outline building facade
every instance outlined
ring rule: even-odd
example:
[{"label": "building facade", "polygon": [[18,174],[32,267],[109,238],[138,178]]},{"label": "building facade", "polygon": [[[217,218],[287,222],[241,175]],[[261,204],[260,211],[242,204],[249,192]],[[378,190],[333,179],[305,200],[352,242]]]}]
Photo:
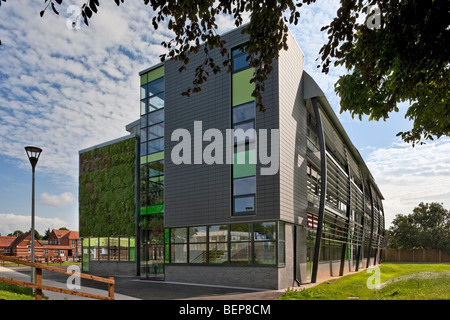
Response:
[{"label": "building facade", "polygon": [[[81,256],[81,242],[77,231],[61,230],[53,229],[49,236],[48,240],[35,240],[35,254],[36,258],[43,259],[58,257],[69,257],[76,258]],[[26,233],[17,237],[13,236],[0,236],[0,255],[5,255],[23,258],[31,258],[31,233]]]},{"label": "building facade", "polygon": [[[237,29],[222,36],[231,54],[233,62],[231,73],[211,74],[199,92],[188,97],[180,95],[192,84],[196,68],[206,58],[202,52],[192,55],[187,71],[180,73],[181,62],[171,60],[140,72],[140,119],[126,128],[135,138],[139,171],[136,177],[136,221],[136,270],[141,278],[232,286],[278,289],[340,275],[379,263],[380,254],[383,247],[384,217],[382,202],[383,197],[362,158],[351,142],[320,88],[303,69],[303,54],[293,37],[289,35],[288,49],[281,51],[266,82],[262,97],[266,112],[257,111],[252,95],[254,84],[250,83],[254,70],[248,65],[246,53],[242,49],[248,39]],[[223,58],[217,49],[209,53],[218,65]]]}]

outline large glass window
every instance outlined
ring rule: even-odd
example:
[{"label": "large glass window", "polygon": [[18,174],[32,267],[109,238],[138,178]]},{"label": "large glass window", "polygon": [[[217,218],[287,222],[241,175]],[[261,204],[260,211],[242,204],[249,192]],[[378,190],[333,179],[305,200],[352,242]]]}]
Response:
[{"label": "large glass window", "polygon": [[171,256],[171,263],[187,263],[187,228],[173,228],[170,232],[170,238],[171,244],[170,248]]},{"label": "large glass window", "polygon": [[159,110],[157,111],[151,112],[148,116],[148,125],[151,125],[164,121],[164,110]]},{"label": "large glass window", "polygon": [[189,228],[189,263],[206,263],[206,248],[207,240],[206,229],[206,225],[201,227],[193,227]]},{"label": "large glass window", "polygon": [[251,263],[251,224],[231,224],[230,227],[230,263],[242,263],[246,264]]},{"label": "large glass window", "polygon": [[208,235],[209,243],[209,258],[208,263],[224,263],[228,262],[228,225],[217,225],[215,226],[209,226],[208,229],[209,237]]},{"label": "large glass window", "polygon": [[148,84],[148,88],[149,96],[152,96],[159,93],[164,91],[164,77],[159,78],[149,83]]},{"label": "large glass window", "polygon": [[[140,245],[141,249],[141,277],[160,279],[164,277],[164,261],[187,262],[187,242],[172,242],[173,247],[168,247],[169,239],[165,237],[163,222],[164,202],[164,123],[164,67],[159,67],[141,75],[141,150],[141,169],[140,174],[141,184],[140,207],[141,219],[140,223],[142,232]],[[171,257],[168,256],[169,252],[173,253]]]},{"label": "large glass window", "polygon": [[254,229],[253,231],[254,239],[254,263],[263,264],[276,264],[276,222],[264,222],[262,223],[256,223],[253,225]]},{"label": "large glass window", "polygon": [[249,61],[247,61],[248,55],[249,54],[245,51],[245,47],[240,47],[233,50],[232,49],[233,68],[233,72],[236,72],[250,67]]},{"label": "large glass window", "polygon": [[254,176],[250,176],[252,177],[247,177],[238,179],[234,179],[233,184],[234,182],[233,188],[234,196],[237,196],[256,193],[256,177]]},{"label": "large glass window", "polygon": [[238,123],[253,119],[255,118],[255,110],[256,110],[255,106],[254,101],[251,101],[251,102],[240,105],[233,108],[233,123]]},{"label": "large glass window", "polygon": [[255,135],[256,123],[255,125],[256,113],[254,99],[252,95],[254,84],[249,82],[252,76],[254,71],[250,66],[247,60],[248,54],[243,50],[244,46],[232,50],[232,62],[233,66],[232,85],[232,125],[235,133],[234,142],[235,146],[233,170],[233,201],[232,199],[233,214],[239,215],[252,214],[256,214],[256,207],[255,203],[256,195],[256,154],[254,146],[256,139]]},{"label": "large glass window", "polygon": [[161,151],[165,150],[164,149],[164,140],[163,138],[159,138],[161,139],[152,140],[148,142],[148,152],[149,154]]},{"label": "large glass window", "polygon": [[163,92],[149,98],[149,112],[154,111],[159,109],[164,108],[164,94]]},{"label": "large glass window", "polygon": [[237,213],[253,213],[255,210],[255,198],[252,194],[252,196],[248,196],[234,197],[234,212]]},{"label": "large glass window", "polygon": [[164,136],[164,122],[148,127],[148,139],[150,140],[162,137]]}]

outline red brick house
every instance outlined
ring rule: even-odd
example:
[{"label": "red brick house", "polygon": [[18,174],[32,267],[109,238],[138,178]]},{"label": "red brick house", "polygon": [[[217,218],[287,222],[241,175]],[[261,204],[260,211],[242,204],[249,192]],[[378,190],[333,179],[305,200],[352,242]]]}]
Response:
[{"label": "red brick house", "polygon": [[79,233],[76,231],[65,230],[61,230],[53,229],[49,236],[48,241],[44,246],[44,256],[81,256],[81,242],[79,237]]},{"label": "red brick house", "polygon": [[[12,237],[8,236],[0,237],[0,254],[18,257],[27,257],[31,256],[31,233],[26,233],[16,237]],[[44,250],[42,244],[37,240],[35,240],[35,256],[43,255]]]},{"label": "red brick house", "polygon": [[[81,256],[81,242],[79,238],[79,234],[77,231],[61,230],[53,229],[47,240],[35,240],[35,257],[67,257],[72,256],[77,257]],[[31,257],[31,235],[29,232],[18,237],[10,236],[0,236],[0,255],[5,255],[26,258]]]},{"label": "red brick house", "polygon": [[10,247],[12,242],[18,237],[12,236],[0,236],[0,255],[10,255],[11,249]]}]

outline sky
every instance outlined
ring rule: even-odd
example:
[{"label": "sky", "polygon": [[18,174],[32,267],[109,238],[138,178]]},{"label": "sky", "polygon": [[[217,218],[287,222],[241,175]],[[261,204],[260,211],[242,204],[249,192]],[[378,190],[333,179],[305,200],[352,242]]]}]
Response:
[{"label": "sky", "polygon": [[[28,231],[31,226],[31,167],[23,147],[29,145],[40,147],[43,151],[36,168],[36,230],[42,234],[48,229],[64,227],[78,231],[78,196],[79,150],[127,135],[125,126],[139,118],[139,72],[159,62],[159,55],[165,52],[160,41],[169,40],[173,34],[162,25],[155,31],[151,25],[152,10],[141,1],[127,1],[118,8],[113,1],[102,2],[98,13],[89,22],[89,26],[81,25],[80,29],[69,29],[66,24],[73,11],[68,10],[70,5],[81,6],[85,0],[64,0],[57,15],[48,10],[42,18],[38,15],[44,6],[44,1],[9,0],[0,6],[0,144],[0,235],[6,235],[16,230]],[[339,113],[339,98],[334,91],[334,84],[347,70],[332,67],[326,76],[317,67],[320,47],[326,42],[326,34],[319,29],[331,21],[337,10],[338,0],[318,0],[315,5],[301,7],[300,23],[288,26],[305,55],[304,68],[316,81],[324,92],[354,144],[360,152],[385,198],[384,205],[387,228],[396,214],[408,214],[421,202],[438,202],[450,209],[450,138],[444,138],[413,148],[396,137],[397,132],[409,130],[413,124],[403,117],[409,104],[401,104],[399,113],[394,114],[386,121],[376,122],[354,119],[347,113]],[[230,17],[222,16],[218,22],[220,33],[232,30],[235,25]]]}]

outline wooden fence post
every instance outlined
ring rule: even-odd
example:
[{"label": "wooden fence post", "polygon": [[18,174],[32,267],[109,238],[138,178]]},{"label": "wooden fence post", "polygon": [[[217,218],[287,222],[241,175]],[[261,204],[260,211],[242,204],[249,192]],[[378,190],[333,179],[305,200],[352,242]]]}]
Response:
[{"label": "wooden fence post", "polygon": [[[38,267],[36,267],[36,284],[39,286],[43,285],[42,284],[42,269]],[[40,289],[39,287],[35,289],[35,300],[42,300],[42,289]]]},{"label": "wooden fence post", "polygon": [[[114,300],[114,284],[115,286],[114,282],[112,283],[108,283],[108,297],[113,300]],[[109,277],[109,279],[114,281],[114,277]]]}]

